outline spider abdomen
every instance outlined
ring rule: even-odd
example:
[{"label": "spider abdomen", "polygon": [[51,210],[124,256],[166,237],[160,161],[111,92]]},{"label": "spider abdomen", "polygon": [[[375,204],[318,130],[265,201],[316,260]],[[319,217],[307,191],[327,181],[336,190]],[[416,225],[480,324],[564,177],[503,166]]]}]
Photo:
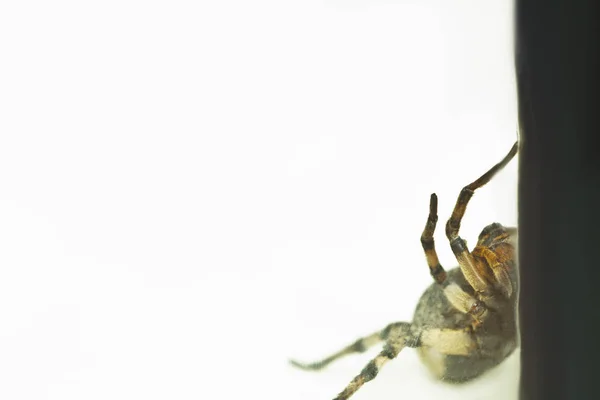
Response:
[{"label": "spider abdomen", "polygon": [[[415,335],[419,335],[426,331],[437,330],[450,330],[465,331],[470,337],[474,345],[467,354],[461,355],[444,353],[447,344],[440,343],[438,347],[422,344],[416,349],[422,361],[425,365],[436,378],[449,382],[457,383],[469,381],[481,375],[493,367],[499,364],[514,351],[517,346],[517,333],[514,306],[514,301],[508,299],[496,309],[489,309],[490,314],[484,323],[476,329],[472,329],[472,320],[470,316],[455,309],[444,294],[444,286],[434,283],[428,287],[421,297],[416,308],[411,329]],[[468,285],[459,267],[448,271],[448,280],[468,290]]]}]

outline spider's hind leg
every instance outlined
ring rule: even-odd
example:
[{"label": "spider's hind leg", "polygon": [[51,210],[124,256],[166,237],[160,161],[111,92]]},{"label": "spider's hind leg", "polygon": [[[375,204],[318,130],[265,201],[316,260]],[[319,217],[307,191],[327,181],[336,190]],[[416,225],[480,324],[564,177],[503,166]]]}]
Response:
[{"label": "spider's hind leg", "polygon": [[399,329],[408,329],[410,324],[403,322],[398,322],[390,324],[382,330],[358,339],[353,343],[349,345],[337,352],[319,361],[308,363],[301,363],[294,360],[290,360],[290,363],[296,367],[306,370],[318,370],[322,369],[334,361],[347,355],[364,352],[379,342],[386,340]]},{"label": "spider's hind leg", "polygon": [[367,382],[372,380],[377,376],[383,365],[397,356],[404,347],[421,347],[426,349],[424,360],[430,369],[439,371],[439,376],[445,376],[445,365],[442,358],[447,355],[455,355],[466,356],[471,354],[476,350],[477,346],[470,333],[464,329],[441,329],[435,328],[414,332],[410,324],[402,323],[392,324],[388,334],[388,338],[382,351],[366,365],[363,369],[334,400],[347,400]]},{"label": "spider's hind leg", "polygon": [[410,331],[411,325],[407,323],[396,323],[389,326],[384,331],[388,336],[383,350],[364,367],[362,371],[358,374],[334,400],[346,400],[362,387],[365,383],[374,379],[378,374],[384,364],[395,358],[404,347],[417,347],[418,343],[418,339],[414,338]]}]

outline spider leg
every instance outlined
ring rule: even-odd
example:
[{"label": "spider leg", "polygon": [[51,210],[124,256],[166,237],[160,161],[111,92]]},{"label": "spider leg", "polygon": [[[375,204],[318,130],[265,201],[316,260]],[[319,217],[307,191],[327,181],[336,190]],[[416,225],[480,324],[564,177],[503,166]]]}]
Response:
[{"label": "spider leg", "polygon": [[513,292],[513,288],[508,272],[504,266],[499,260],[498,255],[493,251],[487,247],[480,246],[476,246],[473,250],[473,254],[484,258],[491,269],[497,282],[499,283],[502,290],[507,297],[511,296]]},{"label": "spider leg", "polygon": [[452,250],[458,261],[464,276],[472,287],[478,292],[485,292],[489,285],[477,266],[475,259],[468,249],[465,241],[459,235],[460,225],[468,204],[476,189],[480,188],[490,181],[495,174],[504,168],[507,163],[514,157],[518,149],[518,141],[513,146],[507,155],[497,164],[475,181],[463,188],[460,193],[456,204],[452,214],[446,225],[446,235],[450,243]]},{"label": "spider leg", "polygon": [[311,363],[301,363],[292,359],[290,362],[293,366],[306,370],[320,370],[339,358],[355,353],[363,353],[371,347],[380,342],[388,339],[391,333],[396,331],[400,327],[410,326],[410,324],[402,322],[399,322],[390,324],[382,330],[358,339],[353,343],[333,354],[319,361]]},{"label": "spider leg", "polygon": [[437,210],[437,196],[434,192],[430,198],[430,209],[428,219],[420,240],[424,251],[431,275],[438,284],[443,284],[446,279],[446,272],[439,261],[436,250],[433,236],[438,219]]},{"label": "spider leg", "polygon": [[362,371],[358,374],[334,400],[346,400],[362,387],[367,382],[371,381],[376,377],[383,366],[389,361],[395,358],[404,347],[423,347],[428,348],[445,355],[470,355],[477,349],[477,345],[469,332],[463,329],[428,329],[422,332],[417,338],[410,330],[410,324],[398,324],[391,329],[389,337],[382,351],[364,367]]},{"label": "spider leg", "polygon": [[444,294],[449,301],[455,308],[464,313],[472,315],[476,322],[477,323],[481,322],[487,314],[487,308],[484,303],[476,299],[457,285],[456,283],[452,283],[444,288]]},{"label": "spider leg", "polygon": [[518,237],[516,228],[507,228],[498,223],[492,223],[484,228],[479,236],[478,243],[472,251],[473,256],[480,259],[484,259],[489,268],[493,272],[493,277],[489,281],[496,281],[499,285],[505,296],[510,297],[513,292],[513,286],[509,274],[515,255],[514,251]]},{"label": "spider leg", "polygon": [[357,391],[366,383],[374,379],[378,374],[384,364],[395,358],[404,347],[409,346],[416,347],[410,333],[410,324],[403,323],[392,324],[388,332],[389,336],[382,351],[364,367],[362,371],[347,385],[345,389],[336,396],[334,400],[345,400],[352,396]]}]

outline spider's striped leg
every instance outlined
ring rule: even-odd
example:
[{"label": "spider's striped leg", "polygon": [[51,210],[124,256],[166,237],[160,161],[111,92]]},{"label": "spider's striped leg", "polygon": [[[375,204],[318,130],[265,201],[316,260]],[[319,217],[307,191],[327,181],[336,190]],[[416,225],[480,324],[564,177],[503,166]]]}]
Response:
[{"label": "spider's striped leg", "polygon": [[364,368],[346,387],[334,400],[346,400],[362,387],[365,383],[374,379],[377,375],[385,363],[395,358],[404,347],[409,346],[415,347],[417,344],[410,334],[410,324],[404,323],[398,323],[392,325],[388,333],[388,338],[382,351],[364,367]]},{"label": "spider's striped leg", "polygon": [[471,354],[477,349],[477,344],[473,339],[470,333],[464,329],[427,329],[416,335],[410,331],[410,324],[398,324],[390,331],[388,340],[382,351],[372,360],[363,369],[334,400],[347,400],[367,382],[373,380],[378,374],[385,363],[395,358],[404,347],[421,347],[430,348],[443,355],[459,355],[466,356]]},{"label": "spider's striped leg", "polygon": [[431,276],[439,284],[443,284],[446,279],[446,272],[439,261],[436,250],[433,236],[438,219],[437,210],[437,196],[434,192],[430,198],[430,209],[428,219],[420,240],[426,256],[427,263],[429,267]]},{"label": "spider's striped leg", "polygon": [[362,338],[360,338],[350,345],[331,355],[319,361],[305,364],[290,359],[291,364],[299,368],[307,370],[319,370],[325,367],[332,362],[340,358],[353,353],[361,353],[365,351],[376,344],[389,338],[391,334],[401,327],[409,327],[410,324],[402,322],[392,323],[382,330]]},{"label": "spider's striped leg", "polygon": [[446,235],[450,243],[452,250],[458,261],[463,274],[471,286],[478,292],[486,292],[489,286],[478,265],[475,259],[468,249],[466,243],[459,235],[460,225],[468,204],[476,189],[480,188],[490,181],[493,176],[502,169],[516,155],[518,148],[518,141],[513,146],[507,155],[497,164],[475,181],[464,187],[461,191],[452,214],[446,225]]}]

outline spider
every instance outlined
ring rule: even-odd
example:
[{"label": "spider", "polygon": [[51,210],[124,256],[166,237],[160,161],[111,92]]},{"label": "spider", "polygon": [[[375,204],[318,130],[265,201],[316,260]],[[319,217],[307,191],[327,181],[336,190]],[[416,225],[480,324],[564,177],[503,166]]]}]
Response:
[{"label": "spider", "polygon": [[494,175],[505,167],[517,153],[518,141],[502,160],[479,178],[461,190],[451,216],[446,225],[446,235],[459,266],[446,272],[438,260],[433,237],[437,222],[437,195],[431,193],[428,219],[420,239],[434,283],[427,288],[417,304],[412,323],[404,322],[391,323],[382,330],[357,340],[341,350],[320,361],[306,364],[291,360],[294,366],[307,370],[319,370],[341,357],[354,353],[361,353],[381,341],[385,341],[382,351],[364,367],[362,371],[333,400],[344,400],[349,398],[367,382],[373,380],[385,364],[396,357],[404,347],[416,348],[421,359],[434,376],[441,380],[452,383],[467,382],[479,376],[508,357],[518,345],[518,340],[515,311],[518,276],[515,264],[516,256],[517,228],[503,226],[498,223],[492,223],[483,229],[473,250],[469,251],[465,241],[459,235],[460,225],[468,204],[476,189],[480,188],[490,181]]}]

